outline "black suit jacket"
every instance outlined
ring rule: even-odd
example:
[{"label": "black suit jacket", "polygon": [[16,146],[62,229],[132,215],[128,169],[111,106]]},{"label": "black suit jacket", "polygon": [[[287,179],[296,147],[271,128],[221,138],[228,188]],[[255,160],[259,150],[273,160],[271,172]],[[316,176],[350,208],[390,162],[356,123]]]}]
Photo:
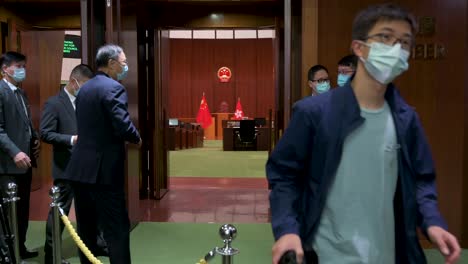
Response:
[{"label": "black suit jacket", "polygon": [[124,176],[125,142],[139,143],[140,135],[131,120],[127,108],[127,94],[125,88],[118,82],[101,72],[98,72],[96,76],[85,83],[80,90],[76,100],[76,112],[78,131],[78,141],[73,151],[71,159],[66,171],[67,176],[70,180],[83,183],[111,185],[117,188],[124,185]]},{"label": "black suit jacket", "polygon": [[32,126],[30,109],[28,100],[22,89],[18,89],[22,95],[28,114],[26,115],[23,105],[18,102],[15,95],[3,78],[0,82],[0,174],[21,174],[26,173],[28,169],[22,169],[17,167],[14,161],[14,157],[20,152],[24,152],[31,158],[32,164],[35,164],[35,160],[31,152],[31,143],[39,137]]},{"label": "black suit jacket", "polygon": [[64,173],[71,156],[72,150],[71,139],[73,135],[77,135],[77,128],[75,111],[68,95],[65,90],[62,89],[59,94],[48,99],[43,108],[40,126],[40,133],[41,139],[45,142],[53,145],[53,163],[52,174],[54,179],[62,179],[66,178]]}]

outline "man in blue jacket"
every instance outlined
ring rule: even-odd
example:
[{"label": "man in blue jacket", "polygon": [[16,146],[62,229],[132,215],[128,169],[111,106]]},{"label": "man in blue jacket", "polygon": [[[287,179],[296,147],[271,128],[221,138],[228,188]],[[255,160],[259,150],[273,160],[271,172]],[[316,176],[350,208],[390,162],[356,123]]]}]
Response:
[{"label": "man in blue jacket", "polygon": [[[75,209],[79,236],[94,254],[98,248],[96,241],[98,226],[103,232],[104,238],[108,246],[110,263],[114,263],[131,264],[129,240],[130,223],[126,207],[124,187],[125,187],[124,169],[125,151],[125,142],[141,144],[141,138],[129,115],[126,90],[118,81],[125,79],[128,69],[126,57],[121,47],[109,44],[99,48],[96,57],[96,65],[98,70],[95,77],[86,82],[81,88],[76,100],[76,116],[79,139],[76,144],[66,170],[66,176],[72,183],[75,200]],[[80,251],[80,260],[82,264],[91,263]]]},{"label": "man in blue jacket", "polygon": [[272,227],[276,242],[273,248],[273,263],[276,264],[282,255],[289,250],[296,251],[298,263],[303,263],[304,252],[306,263],[334,264],[363,263],[396,264],[416,264],[427,263],[418,239],[417,230],[418,226],[445,257],[446,263],[455,263],[460,255],[460,247],[455,237],[447,231],[447,226],[438,209],[434,166],[429,147],[419,119],[415,112],[400,96],[392,81],[408,68],[408,56],[413,44],[416,24],[413,16],[401,8],[391,4],[371,6],[358,14],[353,23],[351,48],[359,60],[356,72],[352,80],[343,86],[316,97],[308,97],[295,104],[289,126],[270,157],[266,166],[268,179],[272,189],[270,196],[272,215]]}]

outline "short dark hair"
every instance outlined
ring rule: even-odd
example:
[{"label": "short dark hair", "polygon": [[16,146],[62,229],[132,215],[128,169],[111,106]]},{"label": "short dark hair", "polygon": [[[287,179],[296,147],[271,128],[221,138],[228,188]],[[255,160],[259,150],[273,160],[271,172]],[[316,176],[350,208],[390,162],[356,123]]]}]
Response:
[{"label": "short dark hair", "polygon": [[346,66],[350,67],[354,69],[356,69],[357,65],[357,56],[353,55],[347,55],[340,59],[338,63],[338,66]]},{"label": "short dark hair", "polygon": [[410,25],[413,36],[417,31],[417,24],[414,16],[402,7],[395,4],[389,3],[383,4],[373,5],[363,10],[355,17],[352,28],[352,38],[355,40],[366,40],[368,36],[369,31],[379,22],[384,21],[393,21],[397,20],[402,21],[406,21]]},{"label": "short dark hair", "polygon": [[26,56],[20,53],[13,51],[8,51],[0,57],[0,68],[4,68],[2,67],[5,66],[9,67],[12,63],[26,61]]},{"label": "short dark hair", "polygon": [[96,68],[105,67],[108,65],[108,61],[111,59],[117,60],[119,55],[123,52],[123,50],[120,46],[113,44],[106,44],[98,49],[96,56]]},{"label": "short dark hair", "polygon": [[315,75],[318,71],[323,70],[327,72],[328,75],[328,71],[326,67],[322,65],[318,64],[311,67],[308,72],[308,80],[311,81],[313,80]]},{"label": "short dark hair", "polygon": [[76,66],[75,66],[71,72],[70,76],[74,78],[81,78],[83,77],[89,79],[93,78],[94,76],[93,70],[88,65],[84,64],[80,64]]}]

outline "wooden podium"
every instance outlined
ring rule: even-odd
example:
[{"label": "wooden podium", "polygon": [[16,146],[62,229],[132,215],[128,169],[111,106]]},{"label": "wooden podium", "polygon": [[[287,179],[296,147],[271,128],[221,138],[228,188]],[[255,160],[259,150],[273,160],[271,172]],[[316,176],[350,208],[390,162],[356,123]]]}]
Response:
[{"label": "wooden podium", "polygon": [[215,139],[220,140],[224,139],[223,138],[223,120],[228,120],[235,114],[231,113],[212,113],[212,117],[213,115],[215,118],[215,122],[212,123],[215,124],[215,129],[216,133],[215,135]]}]

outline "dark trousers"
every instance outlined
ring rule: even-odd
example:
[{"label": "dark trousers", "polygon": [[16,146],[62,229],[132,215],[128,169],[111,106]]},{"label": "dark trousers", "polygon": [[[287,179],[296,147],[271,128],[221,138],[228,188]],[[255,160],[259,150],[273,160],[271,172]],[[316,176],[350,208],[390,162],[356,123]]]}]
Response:
[{"label": "dark trousers", "polygon": [[[68,215],[72,204],[73,198],[73,190],[70,183],[66,180],[58,179],[54,181],[54,185],[60,188],[60,195],[58,200],[60,204],[60,206],[63,210],[66,215]],[[46,239],[44,249],[46,259],[49,258],[52,260],[52,231],[53,211],[51,207],[48,216],[46,226]],[[63,223],[60,219],[60,233],[62,234],[64,227]]]},{"label": "dark trousers", "polygon": [[[16,183],[17,187],[17,197],[21,198],[17,203],[17,213],[18,235],[19,243],[20,247],[20,251],[24,252],[26,249],[25,245],[27,229],[28,229],[29,217],[30,196],[32,176],[32,171],[30,168],[26,173],[22,174],[18,174],[0,175],[1,196],[4,198],[8,197],[7,191],[8,183],[12,182]],[[5,207],[5,212],[10,218],[8,209],[9,210],[8,206]]]},{"label": "dark trousers", "polygon": [[[83,241],[93,253],[98,249],[96,238],[99,230],[103,231],[104,238],[108,247],[110,264],[131,264],[129,239],[130,223],[126,206],[124,189],[106,185],[90,184],[73,183],[73,189],[75,197],[75,210],[77,223],[78,233]],[[90,263],[81,251],[79,252],[81,264],[86,264]]]}]

